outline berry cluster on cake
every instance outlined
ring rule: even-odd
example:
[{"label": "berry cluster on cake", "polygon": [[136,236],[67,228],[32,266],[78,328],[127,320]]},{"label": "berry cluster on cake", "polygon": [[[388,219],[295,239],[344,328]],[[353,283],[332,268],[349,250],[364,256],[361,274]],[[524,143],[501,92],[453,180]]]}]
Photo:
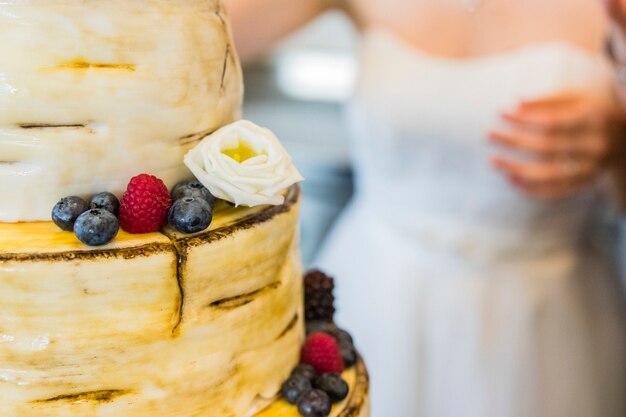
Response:
[{"label": "berry cluster on cake", "polygon": [[19,0],[0,3],[0,178],[0,390],[1,417],[243,417],[314,416],[364,417],[368,416],[367,373],[350,336],[333,324],[333,280],[318,271],[303,276],[298,244],[299,182],[302,178],[273,132],[241,119],[242,76],[226,13],[220,0]]}]

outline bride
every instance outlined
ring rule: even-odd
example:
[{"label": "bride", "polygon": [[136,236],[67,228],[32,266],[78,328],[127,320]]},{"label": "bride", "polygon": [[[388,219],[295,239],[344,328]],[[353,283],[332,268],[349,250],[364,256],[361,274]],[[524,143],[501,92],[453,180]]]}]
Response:
[{"label": "bride", "polygon": [[318,263],[338,277],[340,321],[354,332],[372,371],[373,417],[622,417],[626,415],[626,316],[616,270],[596,231],[601,185],[613,167],[623,163],[614,113],[613,70],[601,53],[608,25],[601,2],[593,0],[347,0],[338,4],[317,0],[230,0],[229,6],[239,50],[245,59],[329,7],[342,7],[362,31],[361,78],[347,114],[352,131],[357,193],[329,239]]}]

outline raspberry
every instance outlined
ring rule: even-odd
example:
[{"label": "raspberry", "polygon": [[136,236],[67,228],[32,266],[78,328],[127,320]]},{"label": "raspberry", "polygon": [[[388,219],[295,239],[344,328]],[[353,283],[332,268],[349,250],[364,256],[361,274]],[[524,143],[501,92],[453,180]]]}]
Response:
[{"label": "raspberry", "polygon": [[120,210],[119,219],[121,227],[128,233],[136,234],[156,232],[166,223],[168,211],[171,205],[171,200],[169,192],[163,181],[154,176],[146,174],[141,174],[131,179],[128,185],[127,189],[120,202]]},{"label": "raspberry", "polygon": [[344,369],[344,364],[338,344],[334,337],[324,333],[314,333],[309,336],[301,352],[301,363],[312,365],[316,370],[320,374],[335,372],[336,373],[342,373]]}]

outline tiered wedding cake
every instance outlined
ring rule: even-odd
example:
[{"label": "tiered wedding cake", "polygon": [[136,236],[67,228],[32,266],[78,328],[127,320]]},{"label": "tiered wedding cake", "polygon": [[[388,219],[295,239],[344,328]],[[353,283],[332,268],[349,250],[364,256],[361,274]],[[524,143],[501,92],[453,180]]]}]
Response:
[{"label": "tiered wedding cake", "polygon": [[[162,179],[167,187],[194,177],[182,161],[188,151],[202,146],[216,130],[240,118],[242,78],[225,11],[219,0],[6,0],[0,3],[0,306],[0,417],[229,417],[298,415],[298,410],[276,396],[298,361],[305,338],[301,269],[297,241],[299,194],[294,178],[271,183],[287,185],[280,190],[255,189],[268,172],[244,184],[230,184],[242,179],[236,163],[255,172],[258,166],[244,162],[264,158],[277,175],[298,176],[274,161],[273,149],[256,150],[254,141],[222,152],[233,159],[222,169],[224,176],[215,183],[210,170],[195,173],[193,152],[188,153],[187,165],[216,196],[248,207],[219,202],[210,208],[213,218],[208,229],[188,235],[166,225],[151,233],[131,234],[121,230],[109,244],[90,247],[51,221],[51,209],[63,196],[87,197],[107,190],[121,197],[131,177],[144,172]],[[333,415],[365,416],[367,412],[367,377],[361,361],[343,375],[350,385],[350,395],[334,407]],[[196,163],[208,157],[199,152]]]}]

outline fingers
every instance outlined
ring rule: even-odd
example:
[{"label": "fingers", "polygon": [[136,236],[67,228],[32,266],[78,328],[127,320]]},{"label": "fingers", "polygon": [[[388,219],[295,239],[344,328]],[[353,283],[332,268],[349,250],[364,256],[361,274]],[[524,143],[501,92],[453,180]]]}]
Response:
[{"label": "fingers", "polygon": [[575,193],[591,181],[595,170],[594,164],[571,160],[557,160],[546,162],[518,162],[496,157],[492,161],[495,168],[501,171],[515,188],[532,197],[550,200],[563,198]]},{"label": "fingers", "polygon": [[507,177],[518,180],[525,183],[552,183],[577,181],[581,179],[589,178],[593,173],[596,165],[587,161],[568,159],[533,162],[519,162],[499,157],[495,157],[491,160],[495,168],[503,172]]},{"label": "fingers", "polygon": [[574,181],[555,183],[542,184],[528,183],[515,179],[510,179],[511,184],[518,190],[530,197],[550,201],[559,200],[573,195],[580,191],[580,189],[589,184],[589,181]]},{"label": "fingers", "polygon": [[530,108],[537,107],[542,107],[547,106],[551,107],[555,105],[566,105],[580,101],[580,94],[573,92],[565,92],[532,99],[525,99],[520,102],[521,106]]},{"label": "fingers", "polygon": [[579,158],[602,159],[605,155],[608,149],[608,145],[604,136],[600,134],[593,134],[577,137],[571,137],[565,134],[550,134],[543,132],[539,132],[522,129],[512,129],[505,131],[493,131],[488,134],[489,138],[492,142],[503,146],[537,155],[543,159],[563,156]]},{"label": "fingers", "polygon": [[587,95],[576,93],[567,93],[520,102],[516,108],[503,114],[502,119],[506,122],[505,126],[489,133],[489,138],[493,143],[528,154],[532,162],[500,157],[493,158],[493,165],[505,175],[515,187],[528,194],[540,198],[560,198],[576,191],[593,179],[606,161],[611,145],[610,126],[611,114]]},{"label": "fingers", "polygon": [[523,127],[546,131],[570,131],[575,133],[589,129],[600,127],[599,119],[596,115],[595,107],[587,101],[575,97],[571,95],[562,95],[537,100],[521,102],[515,109],[503,113],[502,118],[509,123]]}]

